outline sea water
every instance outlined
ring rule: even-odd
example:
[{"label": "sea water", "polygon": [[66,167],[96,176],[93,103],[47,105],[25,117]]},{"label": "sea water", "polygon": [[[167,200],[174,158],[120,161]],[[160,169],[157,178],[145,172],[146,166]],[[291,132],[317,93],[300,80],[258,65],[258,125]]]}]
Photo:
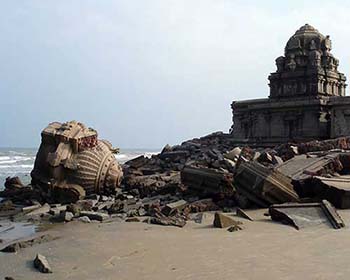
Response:
[{"label": "sea water", "polygon": [[[0,189],[4,189],[4,184],[6,177],[10,177],[17,176],[21,179],[24,184],[29,184],[31,180],[30,173],[33,168],[37,149],[31,148],[0,148]],[[149,157],[153,154],[159,153],[159,150],[145,149],[121,149],[119,154],[114,155],[119,163],[122,164],[129,160],[142,155]]]}]

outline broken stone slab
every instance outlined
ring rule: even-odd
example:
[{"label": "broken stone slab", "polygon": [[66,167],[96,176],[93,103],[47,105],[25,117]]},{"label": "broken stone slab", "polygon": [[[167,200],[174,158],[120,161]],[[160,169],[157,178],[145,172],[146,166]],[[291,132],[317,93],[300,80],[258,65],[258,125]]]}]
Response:
[{"label": "broken stone slab", "polygon": [[160,216],[156,217],[150,217],[148,221],[149,223],[154,224],[168,226],[184,227],[186,224],[186,222],[184,218],[180,217],[171,217]]},{"label": "broken stone slab", "polygon": [[101,222],[109,219],[111,217],[108,214],[99,212],[89,211],[81,211],[80,214],[82,216],[86,216],[91,220],[96,220]]},{"label": "broken stone slab", "polygon": [[184,227],[186,225],[186,221],[185,218],[177,213],[172,216],[166,216],[160,211],[160,207],[158,206],[154,206],[153,208],[149,210],[151,216],[148,220],[149,223],[161,225],[170,226]]},{"label": "broken stone slab", "polygon": [[46,203],[42,206],[41,207],[29,212],[30,213],[26,213],[26,216],[35,216],[44,214],[49,213],[49,212],[51,208],[49,204]]},{"label": "broken stone slab", "polygon": [[110,200],[111,201],[100,202],[95,205],[92,209],[92,210],[96,211],[106,209],[104,210],[108,210],[114,203],[114,201]]},{"label": "broken stone slab", "polygon": [[336,207],[342,209],[350,209],[350,175],[342,175],[344,176],[333,177],[329,177],[315,176],[305,180],[302,185],[295,182],[295,189],[300,197],[310,197],[318,200],[325,199],[329,201]]},{"label": "broken stone slab", "polygon": [[159,158],[165,160],[165,159],[169,159],[173,160],[179,158],[185,158],[189,156],[191,154],[187,151],[180,150],[176,151],[165,152],[158,155]]},{"label": "broken stone slab", "polygon": [[184,212],[185,214],[192,213],[202,212],[209,211],[216,211],[220,209],[216,203],[214,202],[212,198],[210,198],[206,199],[196,200],[192,202],[185,207]]},{"label": "broken stone slab", "polygon": [[91,223],[91,221],[89,217],[85,216],[82,216],[78,218],[78,221],[80,221],[84,223]]},{"label": "broken stone slab", "polygon": [[253,219],[247,212],[240,208],[237,208],[236,211],[236,215],[243,218],[247,219],[251,221],[253,221]]},{"label": "broken stone slab", "polygon": [[272,168],[268,168],[257,162],[242,162],[239,167],[235,175],[235,186],[238,194],[247,198],[258,206],[267,207],[272,204],[275,204],[287,202],[295,202],[299,201],[299,198],[296,192],[295,192],[290,178]]},{"label": "broken stone slab", "polygon": [[269,211],[272,220],[279,221],[285,223],[290,224],[299,230],[300,229],[308,227],[315,226],[322,224],[326,224],[336,229],[342,228],[346,226],[344,222],[336,210],[327,200],[323,200],[322,202],[318,203],[287,203],[278,205],[274,205],[270,206]]},{"label": "broken stone slab", "polygon": [[235,148],[231,150],[224,154],[224,157],[235,162],[237,162],[237,161],[242,150],[240,149],[242,148],[236,147]]},{"label": "broken stone slab", "polygon": [[242,222],[234,220],[233,218],[229,217],[228,216],[218,212],[215,213],[215,214],[213,223],[214,227],[221,228],[226,228],[232,226],[237,226],[242,224]]},{"label": "broken stone slab", "polygon": [[33,211],[42,207],[41,204],[34,204],[34,205],[22,207],[22,212],[28,212],[26,213]]},{"label": "broken stone slab", "polygon": [[297,156],[287,161],[282,164],[277,166],[275,170],[281,173],[290,178],[294,181],[302,181],[307,179],[313,176],[321,176],[324,174],[330,174],[342,171],[343,166],[340,160],[341,153],[331,153],[324,155],[315,157],[311,157],[304,155]]},{"label": "broken stone slab", "polygon": [[35,268],[41,272],[44,273],[52,273],[52,270],[45,256],[41,255],[42,254],[37,254],[36,258],[35,258],[33,263]]},{"label": "broken stone slab", "polygon": [[149,159],[144,156],[145,155],[140,155],[142,156],[139,156],[126,162],[125,164],[126,164],[131,167],[137,169],[141,167],[147,163],[148,163]]},{"label": "broken stone slab", "polygon": [[162,209],[162,213],[166,215],[167,216],[171,215],[174,211],[180,211],[184,209],[187,206],[188,202],[182,199],[171,203],[166,204],[164,208]]},{"label": "broken stone slab", "polygon": [[200,192],[204,195],[207,194],[225,194],[230,195],[234,193],[233,181],[233,177],[232,173],[226,172],[220,170],[208,168],[202,168],[191,166],[186,166],[181,172],[181,182],[189,188],[189,190]]}]

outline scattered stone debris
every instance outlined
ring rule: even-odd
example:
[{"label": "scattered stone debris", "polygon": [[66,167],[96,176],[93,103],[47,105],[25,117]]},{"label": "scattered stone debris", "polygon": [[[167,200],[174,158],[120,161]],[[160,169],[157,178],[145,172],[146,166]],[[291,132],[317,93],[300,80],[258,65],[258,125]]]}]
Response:
[{"label": "scattered stone debris", "polygon": [[41,255],[42,254],[37,254],[35,259],[33,263],[35,268],[41,272],[44,273],[52,273],[52,270],[45,256]]},{"label": "scattered stone debris", "polygon": [[162,212],[166,215],[168,216],[173,214],[176,211],[180,211],[184,209],[188,204],[188,202],[184,200],[178,200],[178,201],[167,204],[163,207]]},{"label": "scattered stone debris", "polygon": [[245,196],[252,202],[261,207],[267,207],[272,204],[287,202],[296,202],[300,200],[292,185],[291,180],[281,173],[277,171],[264,166],[257,162],[247,162],[240,165],[235,176],[235,186],[239,195]]},{"label": "scattered stone debris", "polygon": [[27,239],[16,241],[8,245],[0,250],[1,252],[8,253],[15,253],[17,252],[21,249],[33,246],[33,245],[40,244],[46,242],[52,241],[57,239],[58,238],[49,234],[41,234],[43,235],[38,235],[29,239]]},{"label": "scattered stone debris", "polygon": [[186,166],[181,172],[181,177],[182,183],[186,185],[191,190],[199,191],[203,194],[216,194],[221,193],[234,194],[233,177],[232,173],[214,169]]},{"label": "scattered stone debris", "polygon": [[125,222],[140,222],[140,219],[136,217],[130,217],[126,219]]},{"label": "scattered stone debris", "polygon": [[345,223],[332,205],[328,201],[324,200],[319,203],[287,203],[278,205],[274,205],[270,206],[269,211],[272,220],[279,221],[284,223],[293,225],[297,230],[304,228],[317,225],[324,224],[328,224],[334,228],[337,229],[345,227]]},{"label": "scattered stone debris", "polygon": [[242,222],[234,220],[233,218],[229,217],[228,216],[218,212],[215,213],[215,214],[213,223],[214,227],[221,228],[225,228],[233,226],[236,227],[242,224]]},{"label": "scattered stone debris", "polygon": [[243,228],[239,225],[238,224],[236,225],[230,226],[227,230],[227,231],[231,232],[240,231],[238,230],[243,230]]},{"label": "scattered stone debris", "polygon": [[[217,133],[183,142],[181,145],[165,146],[161,153],[148,157],[140,156],[125,163],[122,171],[112,155],[115,151],[109,143],[98,139],[96,131],[86,128],[82,123],[70,122],[65,124],[51,123],[42,133],[42,141],[32,174],[32,184],[26,186],[17,178],[7,178],[4,190],[0,194],[4,199],[0,204],[0,217],[9,217],[17,221],[30,220],[34,221],[67,222],[74,220],[85,222],[118,220],[137,221],[144,217],[150,223],[161,225],[183,227],[188,219],[200,222],[203,212],[210,211],[232,212],[236,209],[236,215],[247,219],[254,220],[242,209],[254,207],[264,207],[289,202],[295,203],[307,200],[317,202],[326,199],[339,208],[350,208],[348,181],[350,177],[350,137],[345,137],[322,141],[314,141],[303,143],[290,143],[279,145],[274,148],[238,146],[229,134]],[[96,172],[83,175],[82,171],[85,167]],[[102,166],[102,156],[111,161]],[[217,225],[221,224],[220,220],[231,217],[220,215]],[[94,181],[98,176],[102,177],[101,182]],[[98,166],[104,170],[99,171]]]},{"label": "scattered stone debris", "polygon": [[251,216],[247,214],[248,213],[240,208],[237,208],[236,211],[236,215],[243,218],[247,219],[251,221],[254,221],[252,217]]},{"label": "scattered stone debris", "polygon": [[96,220],[101,222],[104,221],[108,220],[111,217],[108,214],[100,212],[88,211],[81,211],[80,214],[81,216],[85,216],[89,218],[91,220]]}]

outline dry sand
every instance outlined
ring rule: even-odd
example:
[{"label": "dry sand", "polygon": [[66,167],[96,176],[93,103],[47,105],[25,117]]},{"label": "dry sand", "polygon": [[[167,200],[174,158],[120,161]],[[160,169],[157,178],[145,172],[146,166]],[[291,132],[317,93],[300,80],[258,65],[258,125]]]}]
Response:
[{"label": "dry sand", "polygon": [[[58,240],[24,249],[16,254],[0,254],[0,279],[8,275],[16,279],[118,279],[180,279],[325,279],[350,279],[350,228],[335,230],[323,225],[298,231],[292,227],[273,222],[267,217],[263,217],[264,209],[248,212],[258,220],[253,222],[238,218],[244,222],[244,230],[236,232],[229,232],[224,229],[216,229],[211,226],[214,215],[207,213],[202,224],[189,223],[183,228],[168,227],[138,223],[121,222],[84,224],[79,221],[57,226],[53,232],[61,236]],[[32,262],[38,252],[45,255],[53,268],[53,274],[42,274],[33,269]],[[340,211],[346,223],[350,225],[350,211]]]}]

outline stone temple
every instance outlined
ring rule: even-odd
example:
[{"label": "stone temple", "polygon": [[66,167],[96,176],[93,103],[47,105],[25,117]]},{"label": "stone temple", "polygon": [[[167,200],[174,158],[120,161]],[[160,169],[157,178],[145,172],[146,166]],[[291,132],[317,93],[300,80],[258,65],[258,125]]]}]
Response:
[{"label": "stone temple", "polygon": [[312,26],[305,24],[289,39],[285,47],[284,54],[276,59],[277,70],[269,75],[270,94],[268,98],[242,101],[234,101],[231,106],[233,113],[233,123],[231,131],[234,140],[238,142],[272,145],[289,141],[302,141],[334,138],[350,134],[350,97],[345,97],[346,76],[338,71],[339,60],[331,54],[331,41],[329,36],[325,36]]}]

